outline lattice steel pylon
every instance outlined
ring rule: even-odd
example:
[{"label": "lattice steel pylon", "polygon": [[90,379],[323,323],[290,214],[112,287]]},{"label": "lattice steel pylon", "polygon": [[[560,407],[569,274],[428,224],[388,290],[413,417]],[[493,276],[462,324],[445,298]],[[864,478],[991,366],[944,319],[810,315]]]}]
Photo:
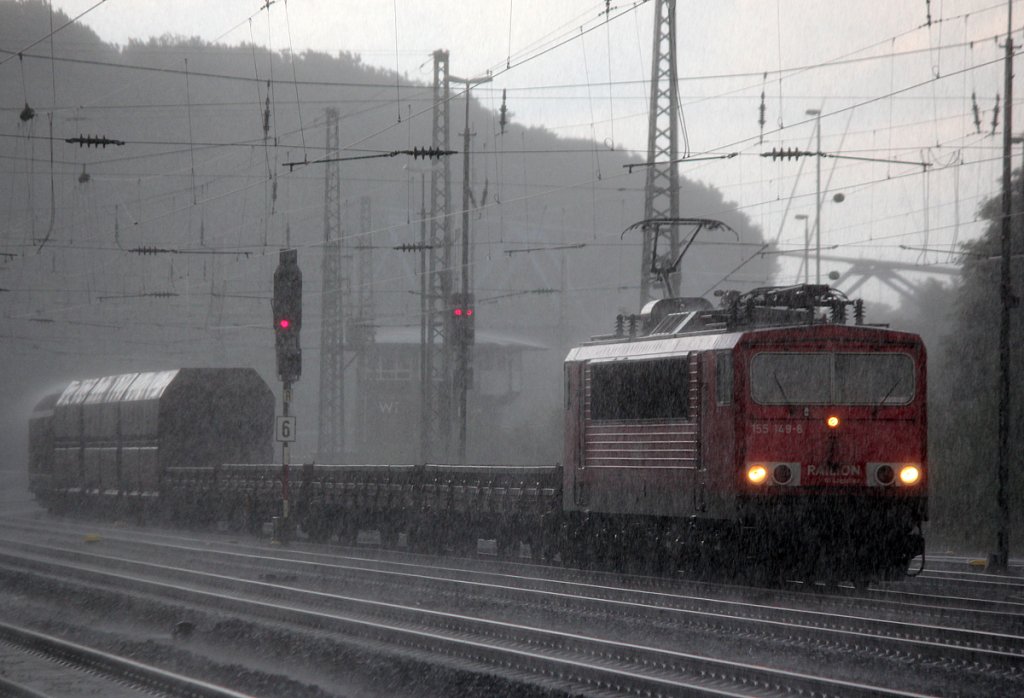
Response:
[{"label": "lattice steel pylon", "polygon": [[344,375],[344,326],[343,301],[345,293],[343,267],[340,183],[339,163],[331,160],[339,155],[338,110],[330,107],[326,111],[326,149],[324,215],[324,241],[323,252],[321,348],[319,401],[318,461],[330,463],[343,463],[345,458]]},{"label": "lattice steel pylon", "polygon": [[365,242],[353,246],[353,253],[349,258],[352,265],[348,277],[355,283],[352,292],[355,302],[348,328],[348,347],[354,352],[361,408],[356,419],[357,431],[355,438],[360,456],[364,457],[373,451],[372,437],[374,430],[369,422],[375,417],[365,408],[372,367],[375,337],[373,283],[373,246],[369,236],[372,226],[372,199],[368,196],[362,196],[359,201],[360,207],[360,217],[359,238]]},{"label": "lattice steel pylon", "polygon": [[353,311],[353,326],[358,326],[364,334],[359,337],[353,337],[350,343],[355,347],[373,338],[373,303],[373,248],[369,236],[372,226],[372,199],[368,196],[361,196],[359,201],[360,209],[360,239],[365,242],[354,247],[352,278],[355,282],[355,307]]},{"label": "lattice steel pylon", "polygon": [[[426,315],[427,326],[424,364],[421,368],[422,389],[421,396],[421,429],[422,459],[427,462],[448,461],[451,440],[452,384],[453,349],[447,329],[447,316],[452,291],[450,193],[451,174],[447,157],[435,159],[431,173],[430,231]],[[449,117],[450,103],[449,56],[448,51],[434,51],[433,114],[432,148],[449,151],[450,141]]]},{"label": "lattice steel pylon", "polygon": [[[675,29],[676,23],[675,0],[656,0],[653,47],[647,160],[649,164],[646,170],[644,219],[679,217],[679,176],[677,168],[679,124]],[[658,259],[653,261],[654,265],[663,268],[671,264],[679,255],[679,241],[678,226],[645,227],[643,233],[640,303],[641,308],[653,298],[653,288],[663,285],[656,274],[652,272],[652,255],[655,248],[659,252]],[[679,289],[678,280],[674,280],[673,288]]]}]

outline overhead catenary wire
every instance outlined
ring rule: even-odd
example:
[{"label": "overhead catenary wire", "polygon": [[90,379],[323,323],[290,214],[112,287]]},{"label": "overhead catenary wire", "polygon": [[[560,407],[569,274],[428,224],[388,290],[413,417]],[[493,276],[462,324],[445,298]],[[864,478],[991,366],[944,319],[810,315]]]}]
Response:
[{"label": "overhead catenary wire", "polygon": [[[971,71],[1002,62],[1005,58],[996,58],[985,62],[948,73],[938,78],[934,77],[896,89],[890,94],[881,95],[863,100],[851,105],[839,107],[820,115],[822,119],[833,116],[886,99],[893,94],[898,94],[917,89],[928,84],[933,81],[946,79],[960,74],[967,71]],[[714,147],[709,152],[717,151],[738,146],[756,140],[758,136],[754,135]],[[789,128],[796,126],[813,122],[817,117],[800,120],[796,124],[791,124]],[[765,135],[772,135],[784,129],[774,129]],[[1014,52],[1015,57],[1020,52]]]},{"label": "overhead catenary wire", "polygon": [[184,58],[185,68],[185,80],[187,104],[187,120],[189,140],[190,165],[191,169],[191,181],[193,205],[196,204],[195,177],[194,143],[192,127],[191,106],[191,101],[189,84],[188,79],[188,59]]},{"label": "overhead catenary wire", "polygon": [[295,101],[299,124],[299,130],[304,156],[306,153],[305,130],[304,129],[302,115],[302,105],[299,94],[299,88],[297,76],[297,71],[295,63],[295,53],[292,41],[290,21],[288,10],[288,0],[284,0],[285,14],[288,38],[289,42],[289,57],[292,70],[293,83],[295,94]]},{"label": "overhead catenary wire", "polygon": [[510,53],[511,53],[511,52],[510,51]]},{"label": "overhead catenary wire", "polygon": [[[851,189],[889,182],[893,182],[905,177],[918,176],[921,172],[916,168],[914,171],[901,175],[887,176],[883,178],[856,183],[851,183]],[[511,203],[546,196],[553,193],[554,189],[545,189],[534,194],[530,194],[523,197],[510,200],[505,203]],[[731,211],[747,210],[761,206],[768,202],[752,202],[748,204],[730,207]],[[571,189],[583,187],[589,187],[593,185],[593,180],[556,187],[556,189]],[[249,187],[242,188],[227,192],[212,198],[224,198],[243,191]],[[173,215],[174,211],[169,211],[144,219],[150,222],[164,216]],[[1000,160],[1000,155],[975,161],[979,162],[996,162]],[[487,206],[501,205],[493,202]],[[828,194],[827,190],[822,194]],[[628,175],[620,175],[624,177]]]},{"label": "overhead catenary wire", "polygon": [[[542,151],[536,150],[529,150],[525,152],[543,152],[543,149]],[[580,150],[580,152],[586,152],[586,150]],[[862,149],[861,151],[863,151]]]},{"label": "overhead catenary wire", "polygon": [[401,86],[399,58],[399,36],[398,17],[397,0],[393,0],[392,8],[393,12],[394,24],[395,52],[395,78],[396,100],[395,102],[396,110],[397,123],[401,123],[402,118],[401,113]]},{"label": "overhead catenary wire", "polygon": [[[53,28],[51,20],[51,25],[50,32],[17,51],[2,51],[9,54],[7,58],[0,59],[0,67],[10,60],[16,55],[20,57],[24,53],[42,42],[52,38],[56,33],[75,23],[80,19],[105,3],[108,0],[100,0],[73,18],[70,19],[59,27]],[[51,17],[52,15],[52,6],[51,8]]]},{"label": "overhead catenary wire", "polygon": [[[840,58],[784,68],[726,73],[715,73],[699,75],[682,75],[677,78],[680,84],[695,81],[727,80],[744,78],[783,77],[812,70],[846,66],[861,63],[901,57],[909,57],[937,50],[951,50],[969,47],[986,39],[998,38],[1003,34],[996,34],[934,47],[914,49],[869,56]],[[53,56],[14,51],[0,47],[0,54],[8,54],[6,61],[18,55],[24,58],[97,66],[125,70],[181,75],[184,71],[174,68],[123,63],[67,56]],[[340,88],[391,89],[395,85],[391,83],[369,82],[353,82],[326,80],[300,80],[296,84],[306,87],[335,87]],[[516,87],[512,84],[506,88],[509,92],[526,91],[555,91],[573,87],[586,88],[587,83],[546,83],[548,84]],[[191,77],[243,82],[252,82],[258,79],[242,75],[204,71],[191,71]],[[596,87],[642,85],[645,80],[617,80],[605,82],[601,81],[588,83]],[[517,63],[501,73],[507,72],[521,64]],[[254,40],[251,45],[252,51],[258,47]],[[426,90],[430,86],[411,86]],[[231,47],[224,47],[220,50],[236,50]],[[502,89],[481,87],[481,90]],[[585,30],[580,36],[590,32]]]}]

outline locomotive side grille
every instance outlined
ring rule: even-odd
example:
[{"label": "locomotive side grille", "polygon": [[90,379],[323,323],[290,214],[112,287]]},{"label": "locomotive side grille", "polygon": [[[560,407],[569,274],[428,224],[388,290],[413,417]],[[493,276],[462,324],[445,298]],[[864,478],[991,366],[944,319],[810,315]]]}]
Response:
[{"label": "locomotive side grille", "polygon": [[629,423],[617,422],[599,423],[588,422],[585,437],[585,467],[691,467],[696,463],[698,451],[696,423],[672,420],[659,422]]},{"label": "locomotive side grille", "polygon": [[[592,370],[589,364],[586,369],[584,383],[584,412],[583,467],[591,468],[691,469],[697,467],[700,451],[700,425],[699,362],[696,354],[690,354],[686,359],[685,414],[677,417],[660,419],[592,420]],[[636,390],[644,390],[644,385],[635,385]]]}]

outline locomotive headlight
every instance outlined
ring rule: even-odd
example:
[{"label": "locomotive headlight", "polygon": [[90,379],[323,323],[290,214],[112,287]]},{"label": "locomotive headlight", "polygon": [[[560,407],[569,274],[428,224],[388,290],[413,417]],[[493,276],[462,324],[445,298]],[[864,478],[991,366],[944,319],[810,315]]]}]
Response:
[{"label": "locomotive headlight", "polygon": [[921,477],[921,471],[919,467],[913,464],[909,464],[903,466],[900,470],[899,475],[901,483],[905,485],[913,485],[920,481]]},{"label": "locomotive headlight", "polygon": [[767,467],[764,464],[756,463],[748,466],[746,475],[749,482],[756,485],[764,483],[767,477],[768,473]]},{"label": "locomotive headlight", "polygon": [[827,426],[832,429],[836,428],[840,425],[840,421],[839,417],[833,415],[828,417],[826,421]]},{"label": "locomotive headlight", "polygon": [[782,463],[775,466],[772,473],[774,481],[778,484],[784,485],[789,483],[793,478],[793,471],[789,464]]}]

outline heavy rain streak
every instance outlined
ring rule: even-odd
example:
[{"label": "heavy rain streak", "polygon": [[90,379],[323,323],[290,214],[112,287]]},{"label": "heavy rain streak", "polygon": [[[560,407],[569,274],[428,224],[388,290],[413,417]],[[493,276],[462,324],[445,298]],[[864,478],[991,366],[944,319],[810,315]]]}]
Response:
[{"label": "heavy rain streak", "polygon": [[873,0],[712,3],[685,0],[456,2],[283,0],[0,0],[0,695],[390,696],[1019,695],[1024,662],[1024,475],[1024,315],[1024,133],[1020,76],[1024,1],[948,0],[879,4]]}]

